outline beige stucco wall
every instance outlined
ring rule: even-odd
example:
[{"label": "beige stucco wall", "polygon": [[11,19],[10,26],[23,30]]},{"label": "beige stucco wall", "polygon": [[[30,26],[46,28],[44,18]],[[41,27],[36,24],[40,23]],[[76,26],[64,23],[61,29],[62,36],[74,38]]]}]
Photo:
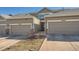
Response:
[{"label": "beige stucco wall", "polygon": [[9,24],[18,23],[32,23],[33,21],[33,19],[32,18],[28,18],[26,19],[7,19],[7,23]]},{"label": "beige stucco wall", "polygon": [[36,24],[40,24],[40,20],[38,18],[34,17],[33,17],[35,25]]},{"label": "beige stucco wall", "polygon": [[6,24],[7,20],[3,18],[0,17],[0,24]]},{"label": "beige stucco wall", "polygon": [[33,20],[34,24],[36,33],[37,32],[40,30],[40,20],[38,18],[34,17],[33,16],[34,22]]},{"label": "beige stucco wall", "polygon": [[58,20],[56,19],[60,20],[59,19],[63,20],[68,19],[79,19],[79,15],[74,15],[76,16],[66,16],[54,17],[45,17],[45,20]]}]

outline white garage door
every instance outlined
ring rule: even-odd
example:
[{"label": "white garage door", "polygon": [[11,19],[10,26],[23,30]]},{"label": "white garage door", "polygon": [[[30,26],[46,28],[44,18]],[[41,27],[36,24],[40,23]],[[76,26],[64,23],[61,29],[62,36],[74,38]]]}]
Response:
[{"label": "white garage door", "polygon": [[31,30],[31,25],[11,25],[10,34],[11,35],[27,35],[29,31],[30,33]]},{"label": "white garage door", "polygon": [[6,33],[6,24],[0,24],[0,35],[5,35]]},{"label": "white garage door", "polygon": [[79,34],[79,21],[63,21],[65,22],[62,21],[60,22],[48,22],[48,33],[59,34]]}]

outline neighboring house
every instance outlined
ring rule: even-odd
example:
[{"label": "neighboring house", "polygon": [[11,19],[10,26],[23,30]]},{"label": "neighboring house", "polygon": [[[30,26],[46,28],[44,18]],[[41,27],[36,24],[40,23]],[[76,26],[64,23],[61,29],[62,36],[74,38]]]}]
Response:
[{"label": "neighboring house", "polygon": [[[5,35],[27,35],[27,33],[32,32],[33,29],[35,32],[38,32],[39,30],[44,30],[44,26],[45,26],[45,19],[44,19],[44,16],[58,12],[58,11],[53,11],[48,9],[48,8],[44,8],[41,10],[35,13],[30,13],[31,14],[1,15],[2,18],[0,18],[2,21],[0,21],[2,24],[0,24],[1,25],[0,28],[2,28],[0,29],[0,34],[5,34]],[[3,20],[2,19],[3,19]]]},{"label": "neighboring house", "polygon": [[52,15],[45,16],[46,24],[46,30],[47,34],[79,34],[79,9],[74,9],[72,10],[65,10],[58,13],[56,13]]},{"label": "neighboring house", "polygon": [[37,12],[33,13],[30,14],[36,17],[40,20],[41,31],[44,31],[45,27],[44,28],[45,24],[45,19],[44,18],[46,15],[50,15],[61,11],[63,10],[51,10],[45,7],[46,8],[44,8]]},{"label": "neighboring house", "polygon": [[9,35],[10,37],[10,35],[14,36],[19,35],[29,35],[27,34],[34,32],[32,31],[37,32],[38,32],[40,28],[40,20],[39,20],[35,17],[29,14],[25,15],[18,15],[14,16],[16,15],[13,16],[9,15],[11,16],[7,15],[1,15],[0,18],[0,35],[3,35],[1,36],[5,35]]},{"label": "neighboring house", "polygon": [[[44,31],[45,27],[45,21],[44,17],[47,15],[50,15],[64,10],[49,10],[51,9],[44,7],[46,8],[42,8],[41,10],[31,13],[28,13],[35,17],[39,19],[40,21],[40,29],[38,30]],[[18,14],[16,15],[14,16],[21,16],[26,15],[28,14]]]},{"label": "neighboring house", "polygon": [[33,32],[34,30],[35,32],[39,31],[40,27],[40,20],[39,20],[35,17],[29,14],[25,15],[20,15],[14,16],[7,18],[7,22],[9,26],[8,25],[9,31],[9,35],[28,35],[28,34]]},{"label": "neighboring house", "polygon": [[0,15],[0,35],[5,36],[6,34],[7,24],[7,20],[5,19],[11,17],[7,15]]}]

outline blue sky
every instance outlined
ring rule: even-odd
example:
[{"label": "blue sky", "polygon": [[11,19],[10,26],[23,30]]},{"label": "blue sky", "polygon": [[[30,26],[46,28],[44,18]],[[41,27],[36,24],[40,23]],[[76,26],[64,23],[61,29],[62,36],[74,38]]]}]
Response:
[{"label": "blue sky", "polygon": [[[0,7],[0,14],[12,14],[25,13],[29,13],[38,11],[42,9],[44,7]],[[56,10],[64,8],[62,7],[48,7],[48,9]]]}]

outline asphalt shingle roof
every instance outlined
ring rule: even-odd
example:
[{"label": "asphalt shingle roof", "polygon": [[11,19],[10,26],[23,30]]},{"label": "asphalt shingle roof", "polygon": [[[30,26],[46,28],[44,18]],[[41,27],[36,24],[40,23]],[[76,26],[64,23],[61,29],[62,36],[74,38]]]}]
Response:
[{"label": "asphalt shingle roof", "polygon": [[53,17],[64,16],[68,16],[79,15],[79,9],[69,9],[71,10],[66,10],[56,13],[55,13],[52,15],[48,15],[45,17]]},{"label": "asphalt shingle roof", "polygon": [[18,16],[15,15],[8,18],[6,19],[16,19],[27,18],[33,18],[33,16],[29,14],[25,15],[16,15]]}]

